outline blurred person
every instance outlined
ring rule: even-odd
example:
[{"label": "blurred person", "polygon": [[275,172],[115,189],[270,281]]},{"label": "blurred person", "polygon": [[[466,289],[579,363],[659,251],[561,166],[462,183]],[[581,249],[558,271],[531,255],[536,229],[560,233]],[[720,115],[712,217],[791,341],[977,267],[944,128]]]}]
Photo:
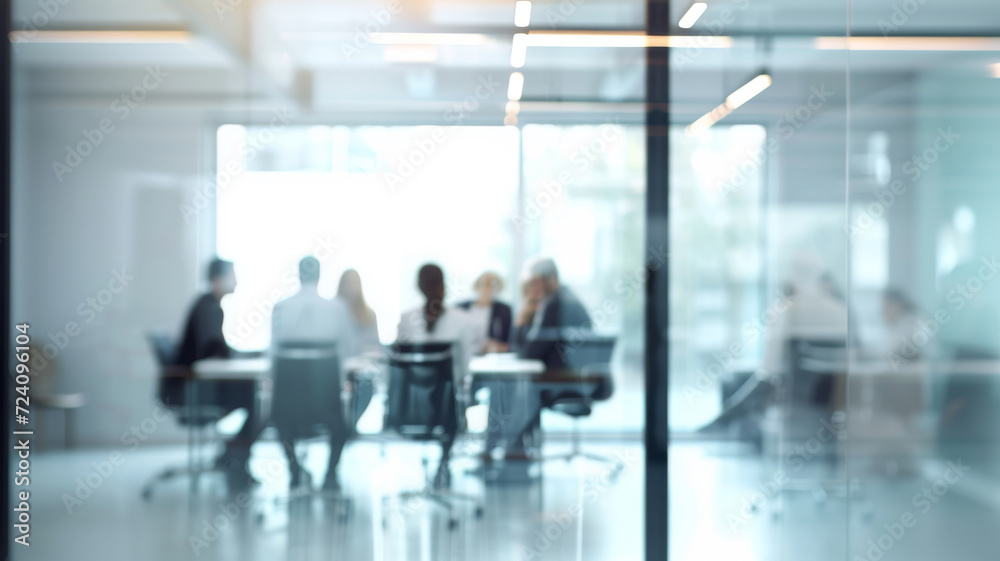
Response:
[{"label": "blurred person", "polygon": [[[320,262],[314,257],[308,256],[299,261],[300,290],[295,294],[276,303],[272,316],[272,353],[286,343],[335,343],[342,365],[355,348],[353,325],[349,309],[341,302],[324,298],[318,294],[318,285],[320,278]],[[330,490],[340,490],[336,471],[343,448],[349,435],[349,431],[342,418],[332,419],[328,427],[330,452],[326,477],[322,488]],[[301,470],[294,452],[294,443],[289,437],[279,434],[279,440],[282,444],[288,460],[291,477],[290,486],[294,488],[301,485]],[[347,371],[341,368],[342,379],[338,385],[342,385]]]},{"label": "blurred person", "polygon": [[[221,302],[223,297],[234,292],[237,282],[232,262],[216,258],[210,264],[208,269],[209,291],[198,298],[188,313],[176,359],[177,364],[190,367],[196,361],[209,358],[233,358],[235,353],[227,344],[223,331],[224,314]],[[222,408],[227,415],[238,409],[243,409],[248,413],[240,431],[225,444],[224,450],[216,461],[216,466],[225,470],[230,490],[239,490],[253,481],[246,470],[251,448],[261,429],[256,408],[256,381],[249,380],[199,382],[199,405],[209,405]]]},{"label": "blurred person", "polygon": [[852,378],[850,390],[851,426],[852,436],[860,442],[877,442],[877,453],[872,453],[865,464],[890,476],[915,476],[919,474],[917,461],[926,451],[921,438],[914,438],[922,432],[919,421],[925,407],[928,370],[924,368],[901,368],[927,359],[932,353],[931,347],[933,338],[922,324],[930,325],[914,302],[901,290],[889,287],[882,294],[881,313],[884,324],[882,339],[872,351],[870,356],[877,368],[872,375],[856,375]]},{"label": "blurred person", "polygon": [[848,335],[849,316],[847,307],[842,297],[832,290],[824,280],[824,267],[813,254],[803,253],[792,258],[783,297],[771,305],[775,320],[768,325],[765,335],[764,355],[758,377],[769,378],[782,374],[786,366],[788,345],[793,340],[843,341],[846,349]]},{"label": "blurred person", "polygon": [[495,299],[497,294],[503,290],[503,281],[497,273],[488,271],[481,274],[473,284],[473,289],[479,294],[475,300],[469,300],[459,303],[459,307],[469,312],[470,319],[476,327],[477,333],[482,342],[477,345],[477,353],[508,352],[512,320],[512,310],[507,304]]},{"label": "blurred person", "polygon": [[367,305],[362,288],[361,277],[355,269],[348,269],[342,275],[339,282],[336,300],[342,302],[348,310],[355,343],[352,354],[357,355],[366,351],[381,350],[381,345],[378,332],[377,318],[374,311]]},{"label": "blurred person", "polygon": [[583,329],[592,329],[592,323],[589,315],[584,306],[571,290],[560,283],[557,267],[551,258],[536,258],[528,263],[522,276],[522,304],[517,316],[512,339],[514,348],[520,357],[542,360],[549,369],[566,367],[565,360],[555,339],[545,336],[553,330],[570,328]]},{"label": "blurred person", "polygon": [[[559,339],[564,329],[592,330],[592,322],[584,306],[571,290],[560,283],[557,266],[552,259],[539,257],[528,262],[523,270],[521,287],[522,301],[512,333],[512,346],[520,358],[543,360],[547,370],[566,368],[565,351]],[[485,461],[490,462],[492,452],[501,437],[507,442],[506,458],[514,459],[527,455],[524,449],[525,444],[534,442],[535,431],[540,427],[541,401],[526,397],[523,391],[512,384],[500,384],[491,386]]]},{"label": "blurred person", "polygon": [[891,361],[906,362],[920,360],[926,357],[926,350],[913,343],[914,335],[923,331],[920,322],[922,318],[915,304],[900,289],[890,288],[885,290],[882,296],[881,313],[885,328],[884,335],[877,351],[879,358],[887,358]]},{"label": "blurred person", "polygon": [[820,278],[820,286],[823,291],[835,300],[843,304],[848,310],[848,343],[851,348],[859,348],[861,344],[859,335],[859,331],[856,327],[855,316],[852,312],[847,296],[841,288],[831,272],[827,271],[822,274]]},{"label": "blurred person", "polygon": [[[451,342],[455,348],[454,388],[457,395],[464,391],[468,377],[468,368],[474,349],[476,335],[473,324],[466,311],[458,307],[445,307],[445,282],[443,272],[440,267],[434,264],[425,264],[419,269],[417,285],[425,300],[424,305],[419,308],[406,312],[402,316],[399,324],[397,342],[402,343],[420,343]],[[450,475],[448,464],[455,434],[447,434],[442,441],[442,455],[434,483],[437,488],[450,486]],[[460,399],[458,415],[462,415],[461,404],[465,401]]]}]

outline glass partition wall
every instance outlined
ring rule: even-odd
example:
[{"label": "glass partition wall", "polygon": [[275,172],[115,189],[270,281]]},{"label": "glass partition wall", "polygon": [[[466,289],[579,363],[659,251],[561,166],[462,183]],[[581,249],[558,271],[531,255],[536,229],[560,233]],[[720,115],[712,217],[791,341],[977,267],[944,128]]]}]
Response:
[{"label": "glass partition wall", "polygon": [[[79,408],[37,410],[32,456],[32,548],[14,547],[13,559],[309,559],[868,560],[995,559],[1000,541],[1000,234],[991,227],[1000,205],[995,185],[1000,99],[1000,11],[992,0],[687,1],[595,0],[356,2],[143,0],[13,1],[10,235],[12,320],[32,325],[33,390]],[[266,350],[271,302],[297,291],[296,261],[308,252],[322,260],[321,296],[332,296],[344,269],[359,269],[384,344],[394,340],[401,312],[421,305],[415,271],[429,260],[445,268],[449,306],[473,296],[473,281],[490,268],[507,281],[499,297],[520,309],[521,268],[534,255],[550,255],[602,334],[614,336],[609,395],[581,417],[546,408],[537,430],[511,432],[511,415],[489,411],[494,391],[478,391],[453,462],[452,490],[477,496],[485,514],[461,507],[459,529],[425,496],[391,504],[381,499],[425,485],[440,448],[380,436],[384,400],[374,399],[341,461],[341,481],[356,503],[346,524],[317,501],[297,511],[281,502],[291,481],[285,457],[271,430],[254,445],[250,469],[262,485],[238,505],[220,480],[168,481],[147,501],[140,492],[165,467],[189,459],[189,431],[156,400],[160,371],[145,337],[152,332],[178,333],[191,302],[206,289],[205,266],[215,254],[235,261],[240,284],[223,302],[227,343],[240,352]],[[496,431],[535,448],[487,476],[480,453]],[[327,468],[325,443],[306,444],[305,460],[317,477]],[[538,462],[577,444],[591,457]],[[239,413],[214,427],[222,440],[237,431]]]},{"label": "glass partition wall", "polygon": [[678,26],[692,4],[675,2],[668,13],[672,32],[700,37],[670,53],[669,200],[649,212],[668,216],[671,260],[668,288],[655,293],[669,298],[669,334],[657,345],[669,349],[668,398],[659,402],[669,410],[669,558],[916,560],[942,558],[991,559],[995,554],[1000,513],[997,449],[1000,396],[1000,302],[995,287],[997,239],[990,219],[998,210],[995,121],[1000,117],[1000,39],[995,32],[1000,10],[986,2],[933,3],[878,0],[802,4],[771,0],[763,2],[710,2],[688,32]]}]

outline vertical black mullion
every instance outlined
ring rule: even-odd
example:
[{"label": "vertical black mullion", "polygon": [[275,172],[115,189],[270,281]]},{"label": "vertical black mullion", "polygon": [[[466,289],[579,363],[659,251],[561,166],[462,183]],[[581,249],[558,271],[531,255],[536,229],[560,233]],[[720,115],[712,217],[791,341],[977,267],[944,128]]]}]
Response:
[{"label": "vertical black mullion", "polygon": [[[667,459],[668,437],[668,368],[669,352],[667,335],[669,323],[668,307],[670,259],[665,264],[650,263],[646,287],[645,328],[645,449],[646,453],[645,510],[645,556],[647,561],[664,561],[668,555],[668,464]],[[647,237],[647,255],[654,255],[661,246],[669,250],[668,234],[669,188],[668,181],[669,163],[669,50],[665,48],[646,48],[646,187]],[[647,0],[647,35],[670,35],[669,0]]]},{"label": "vertical black mullion", "polygon": [[[0,184],[0,209],[0,259],[3,265],[2,285],[3,293],[0,309],[2,320],[0,327],[0,361],[9,375],[11,340],[10,290],[11,278],[11,192],[10,152],[11,148],[11,93],[12,65],[9,33],[12,29],[12,2],[4,2],[0,12],[0,20],[3,38],[0,42],[0,98],[0,126],[2,133],[0,140]],[[0,487],[0,502],[3,512],[0,534],[5,548],[5,558],[9,558],[11,543],[9,539],[10,515],[9,487],[11,479],[5,476],[10,473],[11,433],[9,419],[10,379],[6,374],[2,384],[2,402],[4,406],[1,424],[5,442],[2,449],[5,478]]]}]

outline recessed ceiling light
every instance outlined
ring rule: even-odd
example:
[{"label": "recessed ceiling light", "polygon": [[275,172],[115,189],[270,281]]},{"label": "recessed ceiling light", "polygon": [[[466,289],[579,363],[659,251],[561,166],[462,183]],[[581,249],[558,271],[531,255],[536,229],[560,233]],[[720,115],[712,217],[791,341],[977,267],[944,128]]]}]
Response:
[{"label": "recessed ceiling light", "polygon": [[98,43],[186,43],[192,38],[191,33],[185,30],[38,30],[34,31],[11,31],[8,36],[10,41],[16,43]]},{"label": "recessed ceiling light", "polygon": [[513,36],[510,63],[513,68],[521,68],[525,64],[528,42],[528,38],[527,34],[522,33],[518,33]]},{"label": "recessed ceiling light", "polygon": [[518,0],[515,5],[515,10],[514,23],[516,27],[528,27],[530,24],[531,10],[532,6],[530,0]]},{"label": "recessed ceiling light", "polygon": [[733,110],[741,106],[771,85],[772,81],[771,77],[765,73],[761,73],[729,95],[726,99],[726,106]]},{"label": "recessed ceiling light", "polygon": [[508,88],[508,99],[511,101],[518,101],[521,99],[524,81],[524,77],[522,73],[518,72],[513,72],[510,76]]},{"label": "recessed ceiling light", "polygon": [[690,29],[704,13],[707,9],[708,5],[704,2],[693,2],[691,5],[679,21],[678,26],[684,29]]}]

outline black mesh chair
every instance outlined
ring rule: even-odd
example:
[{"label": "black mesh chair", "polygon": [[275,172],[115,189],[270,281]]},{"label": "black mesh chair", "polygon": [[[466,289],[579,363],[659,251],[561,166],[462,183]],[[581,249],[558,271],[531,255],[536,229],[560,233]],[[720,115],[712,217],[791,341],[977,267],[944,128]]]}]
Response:
[{"label": "black mesh chair", "polygon": [[588,331],[575,331],[562,330],[558,336],[557,348],[566,366],[563,371],[547,372],[549,376],[565,376],[578,379],[579,384],[568,383],[566,389],[543,394],[542,401],[546,408],[569,417],[573,420],[571,451],[567,453],[543,457],[542,461],[561,460],[569,461],[578,457],[612,466],[612,476],[616,476],[622,468],[619,462],[610,458],[580,450],[579,420],[592,414],[595,402],[606,400],[613,394],[613,381],[610,370],[610,363],[615,343],[614,337],[600,336]]},{"label": "black mesh chair", "polygon": [[[453,346],[449,343],[428,343],[424,344],[396,344],[390,349],[388,364],[388,391],[384,427],[406,439],[425,442],[432,441],[442,443],[442,449],[448,449],[458,435],[460,423],[460,414],[455,388]],[[424,499],[445,508],[449,516],[449,528],[454,529],[459,525],[455,514],[456,502],[462,501],[474,503],[476,517],[481,518],[484,512],[476,497],[437,488],[429,480],[422,490],[401,492],[395,499],[402,501]],[[447,469],[448,453],[442,455],[441,467]],[[426,471],[427,462],[426,457],[423,462]],[[384,513],[382,523],[387,525]],[[388,502],[391,496],[382,500]]]},{"label": "black mesh chair", "polygon": [[[306,441],[320,438],[345,442],[349,434],[349,428],[344,416],[341,398],[340,362],[335,342],[284,342],[274,352],[272,367],[274,380],[271,419],[287,452],[296,458],[300,471],[296,476],[304,484],[290,490],[288,497],[278,497],[277,502],[291,502],[295,500],[316,497],[332,502],[339,507],[339,519],[344,522],[352,509],[352,501],[341,493],[339,489],[313,487],[311,474],[305,469],[306,457]],[[326,473],[326,478],[337,477],[335,473]]]},{"label": "black mesh chair", "polygon": [[[817,451],[810,450],[812,460],[836,471],[841,444],[846,437],[846,416],[843,382],[848,370],[849,358],[846,338],[808,339],[796,338],[788,341],[785,373],[779,378],[774,397],[781,418],[778,436],[786,446],[820,445]],[[859,483],[836,478],[815,477],[811,478],[790,478],[782,488],[783,493],[809,493],[817,504],[824,504],[831,495],[844,498],[860,496],[862,490]],[[829,426],[843,428],[830,436],[828,442],[822,442],[816,436],[830,431]],[[860,505],[864,511],[868,507],[863,500]],[[775,515],[780,514],[780,506]]]},{"label": "black mesh chair", "polygon": [[192,478],[192,488],[196,485],[198,475],[205,472],[222,470],[211,462],[205,462],[196,457],[203,442],[218,444],[214,428],[217,422],[226,415],[226,411],[221,407],[206,404],[213,402],[211,392],[215,389],[210,385],[196,388],[190,368],[175,364],[176,350],[175,340],[169,335],[155,333],[146,335],[160,369],[157,389],[157,399],[177,420],[179,424],[191,430],[189,441],[188,462],[186,466],[169,467],[160,472],[142,488],[142,497],[147,500],[151,499],[155,485],[178,477],[187,476]]}]

